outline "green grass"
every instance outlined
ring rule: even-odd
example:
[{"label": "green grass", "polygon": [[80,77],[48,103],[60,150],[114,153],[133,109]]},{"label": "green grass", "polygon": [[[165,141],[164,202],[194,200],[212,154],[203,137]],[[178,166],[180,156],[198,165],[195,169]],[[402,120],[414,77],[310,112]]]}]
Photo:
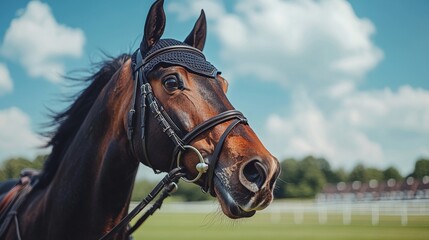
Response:
[{"label": "green grass", "polygon": [[294,215],[291,213],[272,215],[268,213],[259,213],[250,219],[240,220],[236,221],[230,220],[220,214],[209,213],[205,214],[191,213],[163,213],[161,210],[149,219],[134,235],[134,240],[147,239],[158,239],[191,240],[195,239],[208,240],[225,240],[229,239],[240,240],[281,240],[289,239],[298,240],[325,240],[365,240],[369,239],[380,240],[429,239],[429,216],[409,216],[407,225],[402,227],[400,216],[380,216],[379,224],[374,226],[371,223],[371,215],[352,215],[352,223],[349,225],[343,225],[342,220],[342,215],[335,215],[329,214],[327,223],[320,225],[318,222],[318,215],[312,213],[304,214],[303,224],[294,224]]}]

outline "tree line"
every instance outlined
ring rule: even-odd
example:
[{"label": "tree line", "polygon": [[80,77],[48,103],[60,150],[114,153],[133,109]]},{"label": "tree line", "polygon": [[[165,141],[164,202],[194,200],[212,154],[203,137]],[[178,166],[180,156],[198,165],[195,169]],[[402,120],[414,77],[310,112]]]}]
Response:
[{"label": "tree line", "polygon": [[359,181],[363,183],[367,183],[373,179],[380,181],[386,181],[390,179],[401,181],[405,178],[411,176],[417,179],[421,179],[425,176],[429,176],[429,159],[421,158],[416,161],[413,172],[403,177],[398,170],[392,166],[385,169],[380,169],[372,167],[366,167],[362,164],[358,164],[349,172],[341,168],[333,169],[325,158],[318,158],[311,156],[299,159],[288,158],[281,162],[282,172],[277,182],[275,194],[276,198],[306,198],[313,197],[322,190],[326,183],[348,182]]},{"label": "tree line", "polygon": [[40,155],[31,160],[22,157],[12,158],[6,160],[1,163],[0,168],[0,181],[4,181],[8,179],[17,178],[19,177],[22,170],[27,168],[38,169],[42,169],[45,161],[47,157],[47,155]]},{"label": "tree line", "polygon": [[[274,192],[276,198],[311,198],[321,191],[325,184],[329,183],[348,182],[359,181],[363,183],[367,183],[372,179],[379,181],[386,181],[392,178],[399,181],[411,176],[417,179],[421,179],[425,176],[429,176],[429,158],[420,158],[415,162],[413,172],[403,177],[395,167],[389,167],[385,169],[380,169],[371,167],[367,167],[362,164],[357,164],[351,171],[347,171],[342,168],[333,169],[326,159],[312,156],[308,156],[301,159],[289,158],[281,161],[281,174],[276,184],[276,188]],[[26,168],[41,169],[48,155],[41,155],[32,160],[24,158],[11,158],[3,161],[0,167],[0,181],[19,177],[21,170]],[[173,196],[184,201],[197,201],[210,199],[209,194],[204,194],[197,185],[180,182],[178,191]],[[156,183],[145,179],[137,179],[135,185],[132,200],[140,200],[147,194]]]}]

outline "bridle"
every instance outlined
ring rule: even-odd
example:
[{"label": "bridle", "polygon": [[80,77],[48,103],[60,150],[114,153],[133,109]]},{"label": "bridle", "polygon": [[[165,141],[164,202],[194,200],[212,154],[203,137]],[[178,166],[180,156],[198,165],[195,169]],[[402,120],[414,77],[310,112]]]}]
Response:
[{"label": "bridle", "polygon": [[[207,174],[202,187],[203,190],[215,196],[213,185],[215,170],[224,142],[231,131],[240,123],[247,124],[247,120],[242,113],[236,110],[228,110],[204,121],[196,126],[189,132],[185,134],[172,120],[157,99],[147,78],[147,74],[159,63],[182,66],[193,72],[207,77],[216,78],[219,72],[211,64],[206,61],[202,52],[197,49],[187,45],[176,45],[172,46],[165,46],[154,51],[148,54],[143,58],[139,48],[132,56],[132,72],[134,84],[134,89],[132,99],[132,105],[127,116],[127,136],[134,154],[136,154],[133,140],[135,129],[136,97],[140,89],[141,98],[140,103],[141,113],[140,120],[141,136],[143,156],[143,163],[152,168],[156,174],[161,171],[154,168],[151,161],[148,156],[146,129],[146,123],[149,109],[163,130],[175,145],[172,155],[171,167],[170,171],[139,204],[108,232],[98,240],[104,240],[111,239],[118,231],[124,227],[160,193],[160,197],[135,224],[135,225],[128,229],[127,234],[129,236],[151,215],[160,208],[164,199],[170,195],[177,187],[176,182],[181,178],[187,182],[195,182],[201,178],[203,174]],[[212,154],[206,163],[200,151],[189,143],[205,132],[214,127],[228,121],[232,121],[221,136],[218,141]],[[199,172],[195,178],[189,179],[185,177],[184,168],[181,162],[184,152],[189,150],[194,152],[200,161],[196,164],[196,170]],[[192,66],[192,61],[184,62],[180,62],[174,59],[179,55],[186,56],[200,61],[204,61],[207,68],[201,67],[201,65],[196,66]]]},{"label": "bridle", "polygon": [[[159,63],[182,66],[195,73],[212,78],[217,78],[219,71],[210,64],[213,68],[208,71],[194,66],[188,61],[177,62],[172,56],[176,56],[181,54],[202,61],[209,64],[201,51],[193,47],[186,45],[174,45],[160,48],[148,54],[143,58],[139,48],[132,56],[132,68],[134,84],[134,89],[131,108],[128,114],[128,138],[134,149],[133,138],[135,119],[136,96],[140,87],[141,100],[140,103],[141,111],[140,122],[143,158],[145,164],[153,169],[157,173],[161,172],[154,168],[148,156],[146,129],[146,122],[149,109],[158,122],[163,131],[171,140],[175,146],[174,150],[172,154],[171,169],[176,164],[178,168],[182,165],[181,161],[185,151],[191,151],[195,153],[199,161],[196,167],[198,174],[195,178],[191,179],[184,177],[182,179],[187,182],[195,182],[201,178],[203,174],[207,173],[202,189],[214,195],[213,180],[217,163],[224,143],[227,137],[234,127],[241,123],[247,125],[247,120],[242,113],[236,110],[228,110],[217,115],[199,124],[183,136],[183,132],[172,120],[157,99],[147,78],[147,74]],[[200,151],[189,143],[205,132],[214,127],[228,121],[232,121],[221,136],[212,154],[206,163]]]}]

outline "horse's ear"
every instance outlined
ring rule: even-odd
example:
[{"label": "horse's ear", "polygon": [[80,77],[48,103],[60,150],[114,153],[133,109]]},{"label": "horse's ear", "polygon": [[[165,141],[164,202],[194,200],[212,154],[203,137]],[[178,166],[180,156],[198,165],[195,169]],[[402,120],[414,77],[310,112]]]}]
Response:
[{"label": "horse's ear", "polygon": [[194,47],[202,51],[204,47],[206,38],[207,30],[207,25],[204,10],[201,10],[201,13],[191,32],[187,37],[184,42],[189,45]]},{"label": "horse's ear", "polygon": [[164,0],[157,0],[151,7],[147,16],[145,24],[144,33],[142,41],[140,45],[140,50],[143,55],[160,39],[164,31],[165,27],[166,19],[163,7]]}]

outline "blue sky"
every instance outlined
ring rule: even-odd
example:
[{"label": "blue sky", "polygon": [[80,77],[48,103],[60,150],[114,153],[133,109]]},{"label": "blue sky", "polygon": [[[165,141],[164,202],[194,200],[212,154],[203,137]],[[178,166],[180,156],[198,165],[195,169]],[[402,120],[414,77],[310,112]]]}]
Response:
[{"label": "blue sky", "polygon": [[[288,157],[301,157],[311,154],[328,159],[333,167],[344,167],[350,169],[359,162],[379,168],[396,166],[404,175],[412,171],[415,159],[429,154],[429,2],[424,0],[401,1],[397,0],[361,1],[328,0],[324,1],[302,0],[287,1],[277,0],[252,0],[216,1],[166,0],[167,27],[164,37],[184,39],[192,28],[201,8],[206,11],[208,22],[208,35],[205,51],[207,58],[221,70],[230,83],[228,96],[236,108],[244,112],[253,127],[269,150],[281,159]],[[145,19],[151,1],[61,1],[8,1],[0,3],[0,159],[15,156],[32,157],[40,151],[36,148],[44,141],[36,134],[43,131],[42,124],[49,121],[47,107],[58,111],[67,105],[60,99],[80,89],[70,86],[59,76],[76,70],[88,68],[92,62],[102,60],[104,52],[114,56],[124,52],[132,52],[140,42]]]}]

